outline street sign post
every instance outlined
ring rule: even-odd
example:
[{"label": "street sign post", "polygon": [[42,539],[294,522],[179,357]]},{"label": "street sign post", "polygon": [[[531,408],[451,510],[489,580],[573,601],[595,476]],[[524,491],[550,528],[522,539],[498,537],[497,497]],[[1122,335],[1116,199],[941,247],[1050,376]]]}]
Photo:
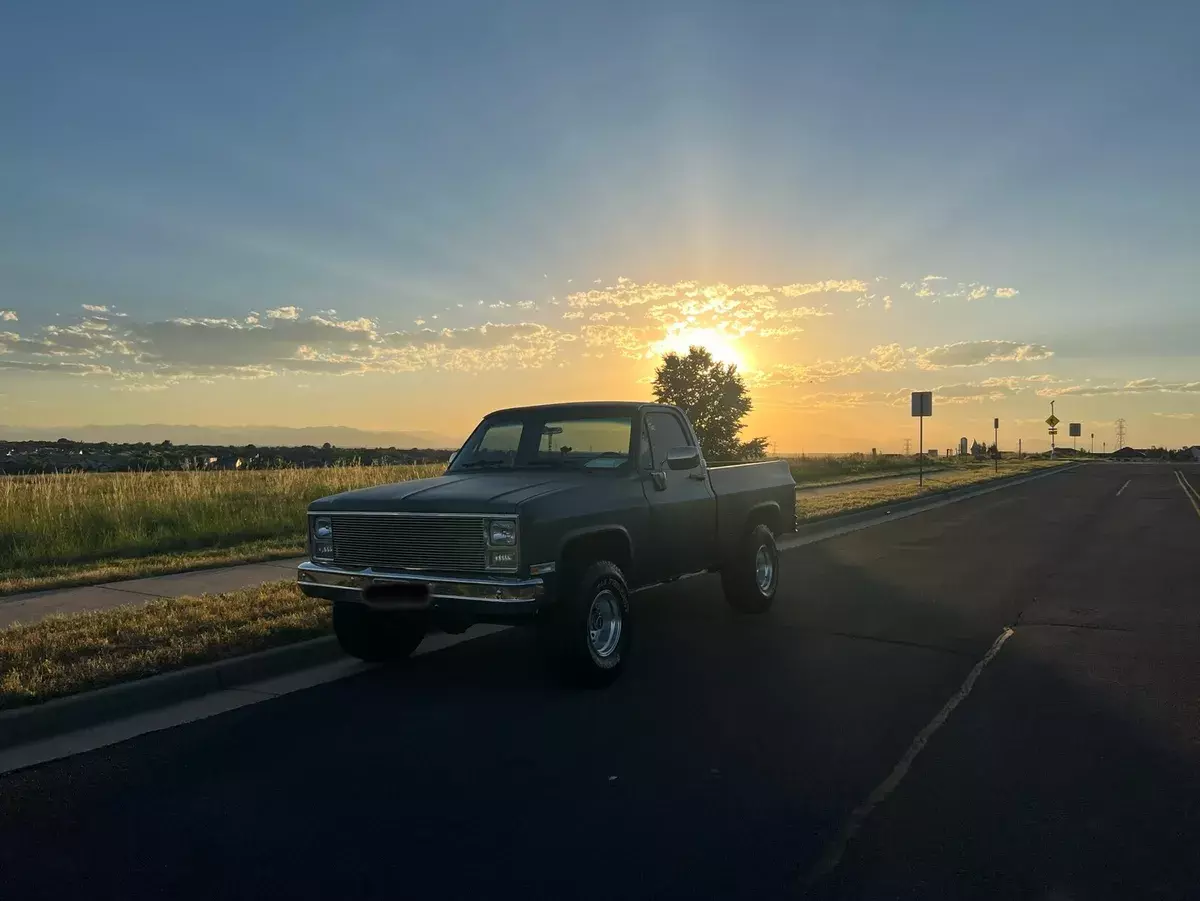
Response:
[{"label": "street sign post", "polygon": [[998,473],[999,450],[998,445],[998,437],[999,419],[994,417],[994,442],[993,446],[995,466],[994,471]]},{"label": "street sign post", "polygon": [[932,415],[932,391],[924,392],[912,392],[912,416],[919,418],[920,425],[919,450],[919,487],[923,487],[923,463],[925,455],[923,444],[923,418]]},{"label": "street sign post", "polygon": [[1055,437],[1057,433],[1057,426],[1061,420],[1056,417],[1054,413],[1054,409],[1055,401],[1050,401],[1051,411],[1050,415],[1045,421],[1049,428],[1049,433],[1051,441],[1051,459],[1055,459]]}]

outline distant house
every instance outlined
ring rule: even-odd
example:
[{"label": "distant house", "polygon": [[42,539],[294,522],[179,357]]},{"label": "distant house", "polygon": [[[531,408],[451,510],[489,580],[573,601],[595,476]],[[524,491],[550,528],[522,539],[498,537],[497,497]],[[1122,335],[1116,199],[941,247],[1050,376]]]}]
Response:
[{"label": "distant house", "polygon": [[1144,459],[1148,456],[1144,451],[1138,450],[1131,447],[1124,447],[1110,454],[1112,458],[1119,459]]}]

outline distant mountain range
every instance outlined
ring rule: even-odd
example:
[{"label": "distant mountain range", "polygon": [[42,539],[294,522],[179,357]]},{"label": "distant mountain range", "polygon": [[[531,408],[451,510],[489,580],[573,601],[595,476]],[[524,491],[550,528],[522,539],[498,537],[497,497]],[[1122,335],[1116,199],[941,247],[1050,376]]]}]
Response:
[{"label": "distant mountain range", "polygon": [[0,425],[0,441],[51,441],[63,438],[81,442],[108,442],[117,444],[158,443],[168,440],[177,445],[227,446],[242,447],[250,444],[266,447],[321,445],[327,442],[336,447],[351,448],[389,448],[458,449],[466,436],[457,439],[429,431],[376,432],[341,426],[320,426],[296,428],[272,426],[206,426],[147,424],[143,425],[102,425],[39,427],[21,427]]}]

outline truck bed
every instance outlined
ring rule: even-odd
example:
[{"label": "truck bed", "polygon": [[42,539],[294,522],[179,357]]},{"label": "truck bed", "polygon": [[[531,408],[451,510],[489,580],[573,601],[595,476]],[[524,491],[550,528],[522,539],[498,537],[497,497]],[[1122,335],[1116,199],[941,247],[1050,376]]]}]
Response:
[{"label": "truck bed", "polygon": [[793,531],[795,526],[795,483],[786,460],[725,465],[710,468],[708,472],[711,486],[716,497],[719,546],[725,548],[735,546],[744,533],[744,526],[752,511],[758,508],[769,505],[778,509],[781,517],[776,532]]}]

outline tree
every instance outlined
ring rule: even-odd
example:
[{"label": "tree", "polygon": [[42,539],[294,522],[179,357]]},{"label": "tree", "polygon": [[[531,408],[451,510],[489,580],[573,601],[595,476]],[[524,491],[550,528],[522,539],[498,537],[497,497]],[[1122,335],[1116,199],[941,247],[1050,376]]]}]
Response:
[{"label": "tree", "polygon": [[666,354],[657,370],[653,386],[654,395],[659,402],[676,405],[685,411],[699,439],[704,456],[710,461],[763,458],[767,449],[767,437],[758,437],[743,443],[738,437],[743,428],[742,420],[752,409],[753,405],[735,365],[715,362],[709,351],[693,345],[684,357],[674,352]]}]

